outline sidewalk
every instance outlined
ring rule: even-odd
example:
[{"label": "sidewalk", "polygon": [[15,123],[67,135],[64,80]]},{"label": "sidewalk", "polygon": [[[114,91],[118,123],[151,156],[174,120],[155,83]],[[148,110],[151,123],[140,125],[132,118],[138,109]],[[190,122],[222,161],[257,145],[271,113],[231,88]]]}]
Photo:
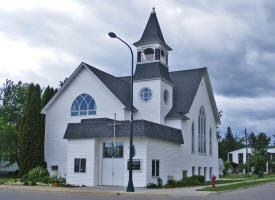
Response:
[{"label": "sidewalk", "polygon": [[[125,195],[132,196],[136,195],[141,196],[165,196],[188,197],[202,197],[212,193],[216,193],[217,192],[203,191],[196,191],[206,187],[210,187],[210,185],[206,186],[186,187],[166,189],[153,189],[139,188],[135,188],[135,192],[126,192],[126,187],[112,186],[106,186],[84,187],[74,187],[70,188],[66,187],[39,186],[31,186],[15,185],[11,185],[8,184],[4,185],[0,185],[0,190],[9,190],[32,191],[53,192],[76,193],[98,194],[107,195]],[[216,185],[217,187],[222,186],[240,183],[257,181],[264,180],[268,179],[257,179],[255,180],[251,180],[239,182],[220,184]],[[269,179],[275,179],[274,177]]]},{"label": "sidewalk", "polygon": [[204,191],[195,191],[198,189],[203,188],[206,186],[188,187],[182,188],[160,189],[135,188],[135,192],[126,192],[126,188],[122,187],[114,186],[106,186],[84,187],[74,187],[70,188],[66,187],[62,187],[40,186],[34,186],[12,185],[0,185],[0,190],[9,190],[32,191],[53,192],[76,193],[98,194],[107,195],[116,195],[139,196],[172,196],[183,197],[200,196],[205,196],[214,192]]}]

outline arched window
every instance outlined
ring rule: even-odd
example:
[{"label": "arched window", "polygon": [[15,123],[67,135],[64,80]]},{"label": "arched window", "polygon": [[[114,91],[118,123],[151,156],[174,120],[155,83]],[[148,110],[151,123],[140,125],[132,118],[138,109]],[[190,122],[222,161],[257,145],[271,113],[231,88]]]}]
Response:
[{"label": "arched window", "polygon": [[89,115],[95,115],[96,113],[96,105],[94,100],[90,95],[86,94],[81,94],[75,99],[71,107],[71,116]]},{"label": "arched window", "polygon": [[209,154],[212,155],[212,128],[210,128],[209,137]]},{"label": "arched window", "polygon": [[205,111],[203,105],[200,109],[199,113],[198,122],[198,149],[199,153],[206,153],[206,140],[205,136],[206,120]]},{"label": "arched window", "polygon": [[195,151],[195,137],[194,126],[194,122],[192,122],[192,153],[196,152]]},{"label": "arched window", "polygon": [[143,52],[143,60],[146,61],[153,61],[154,59],[154,49],[152,48],[146,48]]}]

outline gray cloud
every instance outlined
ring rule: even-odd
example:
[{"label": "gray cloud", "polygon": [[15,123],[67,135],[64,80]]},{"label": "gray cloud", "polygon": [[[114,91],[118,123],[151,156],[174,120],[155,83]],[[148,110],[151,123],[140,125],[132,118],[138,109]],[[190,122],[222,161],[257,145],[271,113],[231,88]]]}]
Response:
[{"label": "gray cloud", "polygon": [[[20,77],[26,81],[37,81],[44,85],[50,84],[55,86],[75,69],[82,60],[92,65],[115,75],[126,75],[130,73],[129,69],[130,59],[128,49],[117,41],[108,38],[107,33],[111,31],[117,32],[123,38],[130,43],[137,41],[141,36],[150,13],[151,7],[156,6],[158,18],[166,41],[174,49],[170,54],[170,70],[177,70],[208,66],[212,84],[216,94],[226,97],[246,97],[252,99],[260,97],[273,97],[275,93],[275,31],[274,27],[275,19],[275,2],[270,0],[263,1],[259,0],[240,0],[222,1],[218,0],[180,1],[173,0],[169,1],[157,1],[149,2],[144,0],[140,1],[94,1],[83,0],[78,2],[83,9],[74,13],[59,12],[45,8],[30,10],[19,9],[14,12],[0,10],[0,32],[10,39],[24,43],[31,47],[48,49],[54,53],[56,60],[41,60],[40,70],[34,72],[21,70],[25,73]],[[257,122],[264,120],[269,127],[266,131],[274,131],[274,125],[269,125],[270,120],[275,118],[273,110],[261,112],[240,109],[231,112],[227,109],[224,115],[224,124],[236,123],[235,119],[239,118],[244,121]],[[248,125],[256,129],[260,128],[244,122],[232,125],[240,128]],[[227,105],[220,103],[221,110]],[[11,73],[7,77],[14,78]],[[64,59],[64,55],[70,59]]]}]

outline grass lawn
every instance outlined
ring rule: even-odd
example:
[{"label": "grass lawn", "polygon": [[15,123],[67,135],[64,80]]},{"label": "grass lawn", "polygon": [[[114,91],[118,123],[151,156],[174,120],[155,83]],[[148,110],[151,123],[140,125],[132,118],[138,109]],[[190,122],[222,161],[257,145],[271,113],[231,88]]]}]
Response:
[{"label": "grass lawn", "polygon": [[[231,179],[227,180],[218,180],[217,179],[216,184],[224,184],[228,183],[241,182],[246,181],[248,180],[240,179],[234,179],[230,180]],[[207,181],[202,185],[211,185],[211,181]]]},{"label": "grass lawn", "polygon": [[15,175],[1,174],[0,175],[0,184],[3,184],[9,180],[9,179],[16,178],[16,176]]},{"label": "grass lawn", "polygon": [[216,188],[208,187],[197,190],[200,191],[217,191],[215,192],[230,190],[238,189],[256,185],[266,183],[275,182],[275,179],[266,179],[268,180],[264,180],[248,182],[233,184],[228,185],[224,186],[214,187]]},{"label": "grass lawn", "polygon": [[[240,174],[234,174],[232,175],[222,176],[218,176],[221,178],[236,179],[245,179],[249,180],[258,179],[258,176],[256,175],[252,175],[248,176]],[[273,178],[275,177],[275,173],[274,175],[267,175],[265,173],[263,178],[265,179],[266,178]]]}]

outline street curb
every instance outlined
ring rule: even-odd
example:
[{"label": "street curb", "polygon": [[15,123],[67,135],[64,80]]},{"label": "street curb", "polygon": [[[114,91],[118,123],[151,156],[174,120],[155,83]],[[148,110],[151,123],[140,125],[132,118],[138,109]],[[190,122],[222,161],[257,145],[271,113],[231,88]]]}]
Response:
[{"label": "street curb", "polygon": [[[256,184],[257,185],[246,186],[234,189],[232,189],[221,191],[208,191],[210,192],[217,193],[215,194],[228,192],[232,191],[241,190],[254,187],[258,187],[256,186],[267,184],[274,183],[275,181],[274,182],[272,181],[273,182],[268,182]],[[264,180],[268,180],[272,179],[271,180],[275,179],[275,178],[269,178],[265,179],[259,179],[248,181],[241,182],[237,182],[230,184],[227,185],[231,185],[247,182],[255,182]],[[195,191],[201,192],[203,191],[197,190]],[[222,184],[219,186],[223,186]],[[218,185],[217,187],[219,187]],[[205,188],[207,188],[206,186]],[[202,189],[204,189],[203,187]]]},{"label": "street curb", "polygon": [[61,190],[40,189],[30,188],[18,188],[4,187],[0,187],[0,190],[4,190],[19,191],[28,191],[43,192],[47,192],[68,193],[85,194],[92,194],[105,195],[130,196],[150,196],[154,197],[167,196],[171,196],[168,194],[164,194],[146,193],[137,193],[119,192],[109,192],[91,191],[83,191]]}]

